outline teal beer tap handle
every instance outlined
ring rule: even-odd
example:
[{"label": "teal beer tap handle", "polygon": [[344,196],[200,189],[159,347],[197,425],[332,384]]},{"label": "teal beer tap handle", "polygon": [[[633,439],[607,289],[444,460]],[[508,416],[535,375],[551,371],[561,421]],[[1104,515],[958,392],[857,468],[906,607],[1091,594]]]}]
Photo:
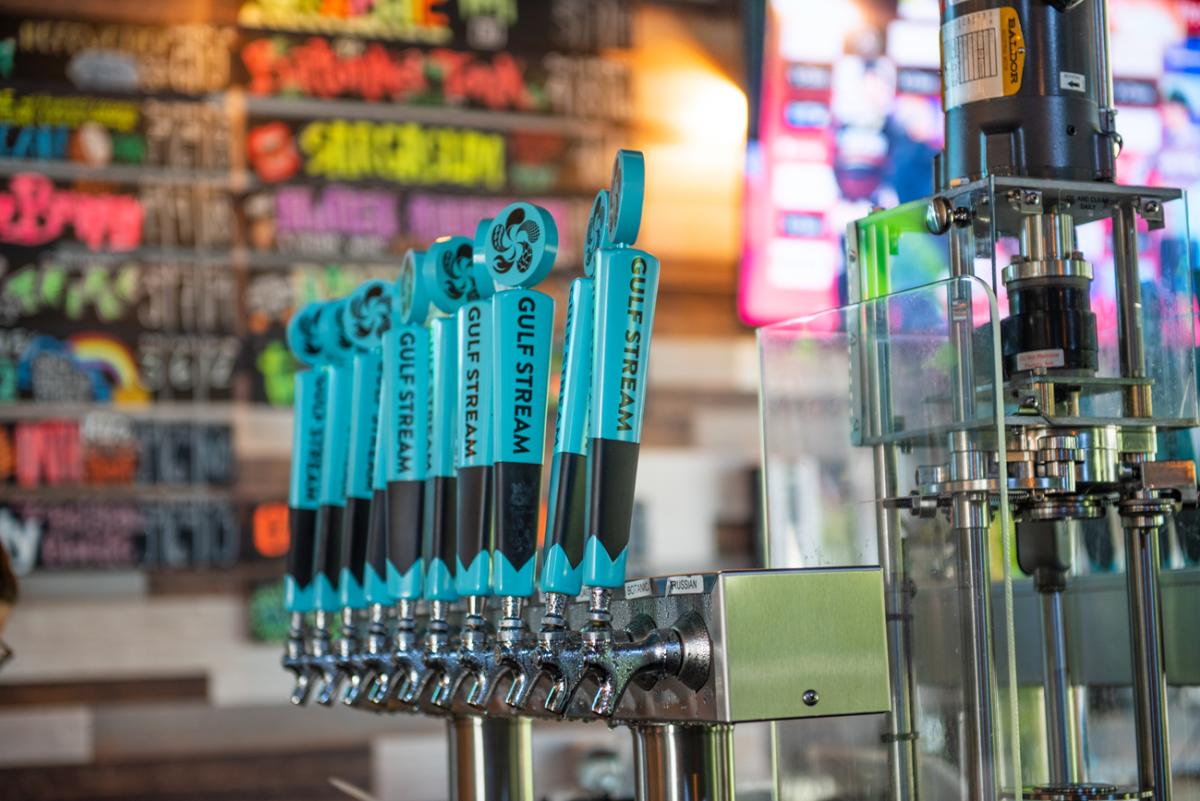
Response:
[{"label": "teal beer tap handle", "polygon": [[493,457],[492,426],[492,391],[493,357],[491,344],[493,283],[485,268],[475,263],[473,242],[461,236],[435,243],[430,252],[445,263],[452,258],[455,263],[453,270],[443,267],[442,272],[468,275],[470,279],[466,302],[455,313],[458,354],[457,379],[458,398],[456,423],[457,439],[456,525],[457,541],[456,589],[460,596],[488,596],[491,592],[492,487]]},{"label": "teal beer tap handle", "polygon": [[317,322],[317,334],[321,340],[326,354],[324,370],[327,375],[326,409],[328,414],[324,438],[315,552],[314,610],[327,612],[334,611],[340,606],[339,586],[343,532],[343,510],[345,502],[345,479],[353,380],[351,359],[355,347],[344,335],[345,298],[328,303]]},{"label": "teal beer tap handle", "polygon": [[600,247],[619,246],[633,246],[639,234],[644,202],[645,173],[644,156],[638,151],[620,149],[615,157],[610,188],[608,195],[608,220],[606,242]]},{"label": "teal beer tap handle", "polygon": [[420,264],[425,254],[410,250],[406,254],[393,289],[392,323],[382,340],[383,375],[380,430],[383,444],[377,458],[376,489],[376,498],[380,497],[380,479],[385,499],[379,524],[385,529],[372,543],[370,564],[387,585],[387,594],[394,600],[418,600],[422,595],[425,565],[422,555],[426,483],[429,457],[430,351],[429,330],[424,326],[429,310],[429,301],[421,276]]},{"label": "teal beer tap handle", "polygon": [[584,249],[583,270],[585,277],[593,277],[595,270],[596,253],[599,249],[611,245],[608,229],[610,210],[610,196],[608,190],[601,190],[597,192],[588,218]]},{"label": "teal beer tap handle", "polygon": [[589,405],[594,311],[594,286],[591,278],[579,278],[573,281],[569,292],[555,433],[555,443],[551,466],[546,533],[540,586],[543,591],[575,596],[581,591],[582,565],[586,527],[588,409]]},{"label": "teal beer tap handle", "polygon": [[326,413],[327,373],[321,369],[322,350],[315,326],[324,304],[311,303],[294,314],[288,326],[287,341],[294,356],[309,369],[296,373],[294,381],[294,413],[292,458],[290,475],[288,513],[290,540],[285,577],[285,611],[306,613],[314,608],[313,562]]},{"label": "teal beer tap handle", "polygon": [[[438,317],[430,322],[431,354],[431,377],[430,452],[426,499],[426,570],[424,596],[429,601],[453,601],[458,597],[455,584],[457,533],[456,515],[457,495],[455,463],[457,410],[458,406],[458,344],[455,317]],[[456,256],[448,247],[436,255],[432,247],[421,263],[421,280],[434,305],[447,315],[452,315],[467,301],[474,290],[470,270]]]},{"label": "teal beer tap handle", "polygon": [[608,244],[609,193],[601,189],[595,197],[588,220],[583,263],[585,278],[576,279],[570,287],[564,335],[560,382],[548,501],[548,513],[540,585],[543,592],[575,596],[580,592],[582,584],[582,565],[586,530],[588,417],[590,402],[592,346],[594,326],[594,281],[595,261],[598,250]]},{"label": "teal beer tap handle", "polygon": [[375,450],[379,426],[379,401],[382,378],[380,343],[382,335],[391,327],[390,288],[384,281],[372,280],[364,283],[347,298],[343,318],[344,334],[356,350],[352,360],[351,415],[345,479],[345,502],[342,525],[343,534],[339,586],[342,605],[354,609],[364,608],[366,604],[364,588],[369,535]]},{"label": "teal beer tap handle", "polygon": [[394,413],[389,411],[392,391],[389,386],[390,377],[383,363],[383,342],[381,338],[381,373],[378,410],[371,473],[371,494],[366,560],[364,569],[363,590],[366,602],[371,605],[391,605],[396,600],[389,590],[386,579],[389,553],[386,466],[386,451],[393,438],[389,432],[394,429]]},{"label": "teal beer tap handle", "polygon": [[439,317],[430,322],[431,363],[430,467],[426,493],[426,571],[424,593],[426,599],[432,601],[452,601],[457,599],[454,577],[456,557],[456,477],[454,471],[454,421],[457,402],[454,391],[456,372],[456,335],[453,318]]},{"label": "teal beer tap handle", "polygon": [[529,289],[551,272],[557,251],[558,233],[552,216],[542,208],[526,203],[514,203],[504,209],[492,222],[486,248],[487,266],[494,280],[504,288],[493,297],[493,390],[496,526],[493,560],[493,583],[495,595],[527,597],[534,593],[537,539],[539,530],[540,490],[547,406],[547,385],[552,344],[554,301],[548,295]]},{"label": "teal beer tap handle", "polygon": [[641,154],[619,150],[611,189],[608,234],[610,245],[597,250],[595,270],[596,294],[596,330],[593,348],[589,458],[588,536],[585,547],[584,583],[594,587],[619,588],[623,584],[634,501],[637,463],[647,386],[649,350],[660,269],[659,261],[648,253],[631,248],[640,226],[644,173]]}]

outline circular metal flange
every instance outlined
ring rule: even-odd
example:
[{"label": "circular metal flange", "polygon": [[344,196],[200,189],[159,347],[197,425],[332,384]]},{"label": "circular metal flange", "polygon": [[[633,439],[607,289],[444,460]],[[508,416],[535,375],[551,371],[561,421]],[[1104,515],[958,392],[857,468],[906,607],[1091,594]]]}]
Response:
[{"label": "circular metal flange", "polygon": [[368,350],[378,346],[380,337],[391,328],[392,287],[385,281],[374,279],[365,282],[347,297],[346,312],[343,316],[344,334],[359,350]]},{"label": "circular metal flange", "polygon": [[1093,268],[1089,261],[1075,257],[1067,259],[1034,260],[1018,258],[1003,268],[1002,275],[1003,281],[1006,285],[1012,282],[1048,278],[1070,278],[1093,279]]},{"label": "circular metal flange", "polygon": [[325,363],[324,342],[318,334],[320,317],[327,312],[327,301],[317,301],[305,305],[291,317],[286,330],[286,342],[293,355],[302,363],[311,367]]},{"label": "circular metal flange", "polygon": [[1022,521],[1028,521],[1085,520],[1096,519],[1103,516],[1106,504],[1105,499],[1088,496],[1055,496],[1021,505],[1016,510]]},{"label": "circular metal flange", "polygon": [[602,189],[596,195],[592,205],[588,220],[585,241],[583,267],[584,275],[590,277],[594,274],[597,251],[601,248],[611,244],[608,233],[608,221],[610,210],[610,197],[608,191]]},{"label": "circular metal flange", "polygon": [[1145,498],[1135,497],[1120,500],[1119,507],[1123,525],[1136,528],[1155,528],[1164,525],[1169,514],[1174,511],[1175,504],[1171,499],[1163,498]]},{"label": "circular metal flange", "polygon": [[471,239],[458,236],[441,238],[433,243],[426,254],[422,266],[422,275],[433,304],[444,313],[452,313],[467,302],[490,297],[496,288],[490,279],[477,273],[474,260],[474,245]]},{"label": "circular metal flange", "polygon": [[487,269],[494,281],[502,286],[531,288],[547,277],[553,267],[558,247],[558,231],[552,215],[544,208],[525,202],[517,202],[506,207],[492,220],[487,239],[485,256]]},{"label": "circular metal flange", "polygon": [[921,496],[928,497],[948,495],[961,492],[999,492],[999,483],[994,479],[977,479],[973,480],[944,481],[944,482],[919,486],[918,491]]},{"label": "circular metal flange", "polygon": [[637,151],[620,149],[615,157],[609,194],[609,209],[607,230],[609,242],[614,245],[632,246],[636,241],[639,232],[644,203],[645,165],[643,153]]},{"label": "circular metal flange", "polygon": [[[1142,791],[1134,788],[1098,783],[1075,783],[1071,784],[1049,784],[1026,787],[1022,790],[1022,797],[1031,801],[1129,801],[1153,797],[1153,791]],[[1013,798],[1014,794],[1006,790],[1002,795],[1006,798]]]},{"label": "circular metal flange", "polygon": [[421,267],[425,253],[410,249],[405,254],[394,286],[393,321],[397,326],[411,324],[420,325],[424,323],[428,315],[430,300],[424,284]]}]

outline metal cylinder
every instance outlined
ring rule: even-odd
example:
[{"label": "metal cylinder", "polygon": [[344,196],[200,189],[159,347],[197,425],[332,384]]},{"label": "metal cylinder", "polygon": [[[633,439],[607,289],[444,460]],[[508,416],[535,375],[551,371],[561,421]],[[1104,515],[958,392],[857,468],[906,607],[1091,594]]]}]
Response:
[{"label": "metal cylinder", "polygon": [[1127,582],[1134,681],[1134,699],[1138,762],[1139,790],[1153,790],[1155,801],[1171,801],[1172,786],[1162,628],[1161,599],[1159,589],[1159,528],[1155,526],[1142,527],[1125,525],[1125,538],[1127,565]]},{"label": "metal cylinder", "polygon": [[634,748],[635,780],[635,798],[639,801],[731,801],[735,798],[732,726],[726,725],[702,726],[698,725],[654,724],[631,726]]},{"label": "metal cylinder", "polygon": [[[1137,213],[1129,202],[1118,204],[1113,213],[1112,228],[1118,323],[1118,338],[1121,376],[1127,378],[1146,378],[1146,370],[1137,230]],[[1150,387],[1146,385],[1126,387],[1124,415],[1131,417],[1150,417],[1153,411]]]},{"label": "metal cylinder", "polygon": [[489,718],[470,716],[448,720],[450,801],[533,801],[533,790],[531,742],[531,720],[527,718]]},{"label": "metal cylinder", "polygon": [[1111,130],[1105,37],[1103,0],[963,0],[942,4],[942,61],[946,148],[942,170],[946,184],[993,175],[1010,175],[1079,180],[1113,180],[1116,134]]},{"label": "metal cylinder", "polygon": [[1082,779],[1082,760],[1077,737],[1078,723],[1067,667],[1067,637],[1064,618],[1062,592],[1055,591],[1041,593],[1043,617],[1044,650],[1043,656],[1045,706],[1049,763],[1049,779],[1052,784],[1074,784]]},{"label": "metal cylinder", "polygon": [[[964,680],[964,770],[969,798],[996,798],[994,694],[995,669],[992,651],[991,590],[988,538],[991,513],[986,493],[963,491],[953,493],[950,512],[951,528],[958,545],[960,638]],[[955,423],[966,424],[976,416],[970,283],[962,282],[951,285],[949,303],[956,370],[951,390]],[[964,428],[949,434],[950,478],[956,481],[971,481],[986,478],[986,464],[982,454]],[[972,275],[974,262],[974,235],[969,225],[951,229],[951,273],[956,276]]]}]

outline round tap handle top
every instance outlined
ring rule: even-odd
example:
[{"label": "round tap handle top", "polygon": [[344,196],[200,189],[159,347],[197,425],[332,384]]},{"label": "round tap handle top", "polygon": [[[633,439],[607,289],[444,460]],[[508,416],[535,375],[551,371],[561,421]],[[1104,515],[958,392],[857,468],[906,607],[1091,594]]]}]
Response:
[{"label": "round tap handle top", "polygon": [[424,252],[409,249],[405,254],[394,286],[392,307],[394,315],[392,323],[397,327],[410,324],[423,325],[428,317],[430,303],[429,294],[424,282],[422,266],[425,256]]},{"label": "round tap handle top", "polygon": [[287,327],[286,336],[287,344],[293,355],[302,363],[310,367],[322,365],[326,361],[323,343],[318,333],[320,318],[327,313],[328,301],[316,301],[307,304],[292,315]]},{"label": "round tap handle top", "polygon": [[380,346],[381,336],[391,328],[392,287],[385,281],[374,279],[365,282],[347,297],[346,312],[343,316],[344,333],[357,349],[364,352]]},{"label": "round tap handle top", "polygon": [[639,151],[622,149],[617,152],[614,162],[611,186],[609,190],[609,207],[607,233],[608,244],[631,246],[635,243],[639,232],[644,202],[645,172],[644,155]]},{"label": "round tap handle top", "polygon": [[346,326],[344,321],[347,311],[348,298],[343,297],[328,302],[316,323],[316,335],[321,341],[325,364],[338,365],[346,363],[357,350],[355,345],[346,335]]},{"label": "round tap handle top", "polygon": [[487,268],[495,282],[506,288],[522,287],[531,288],[546,278],[552,269],[558,249],[558,231],[552,215],[544,208],[525,202],[517,202],[505,207],[492,221],[488,234],[486,248],[486,260]]},{"label": "round tap handle top", "polygon": [[467,302],[489,297],[495,292],[492,283],[486,276],[480,276],[475,269],[473,241],[466,237],[456,236],[440,238],[431,245],[425,256],[422,271],[425,284],[434,305],[444,313],[451,314]]},{"label": "round tap handle top", "polygon": [[600,189],[594,199],[588,219],[586,231],[583,265],[584,276],[590,277],[594,275],[596,255],[598,250],[611,244],[608,233],[608,227],[610,211],[610,196],[608,190]]}]

